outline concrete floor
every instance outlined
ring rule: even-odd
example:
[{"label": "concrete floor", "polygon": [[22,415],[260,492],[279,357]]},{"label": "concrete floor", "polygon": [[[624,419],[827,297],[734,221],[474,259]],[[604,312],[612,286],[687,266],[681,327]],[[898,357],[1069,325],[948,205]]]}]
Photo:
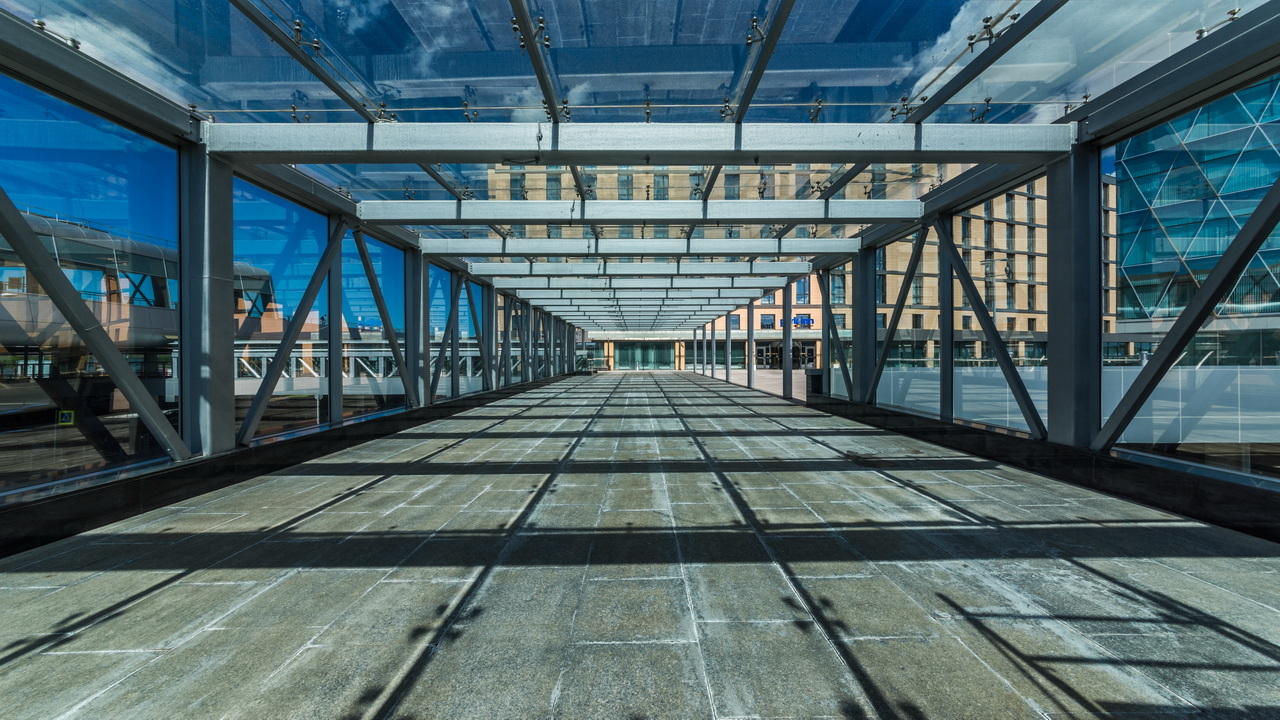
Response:
[{"label": "concrete floor", "polygon": [[900,718],[1280,718],[1280,546],[913,441],[691,373],[608,373],[570,379],[0,562],[0,716],[7,718],[732,718],[755,717]]}]

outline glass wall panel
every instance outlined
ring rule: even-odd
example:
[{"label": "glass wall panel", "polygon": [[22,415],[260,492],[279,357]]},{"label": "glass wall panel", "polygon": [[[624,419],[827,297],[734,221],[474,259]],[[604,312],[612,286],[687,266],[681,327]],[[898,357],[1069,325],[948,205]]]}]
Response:
[{"label": "glass wall panel", "polygon": [[448,270],[429,264],[428,315],[428,325],[430,329],[428,378],[435,378],[437,371],[439,375],[433,399],[449,398],[452,394],[452,383],[453,363],[450,349],[452,341],[449,331],[449,319],[452,302],[451,286],[453,274]]},{"label": "glass wall panel", "polygon": [[477,392],[483,390],[484,370],[480,349],[484,321],[483,314],[483,290],[480,284],[468,281],[464,286],[460,301],[460,314],[459,318],[461,331],[460,340],[460,387],[462,393]]},{"label": "glass wall panel", "polygon": [[[878,330],[878,353],[886,340],[890,344],[888,359],[876,390],[877,404],[904,408],[936,415],[940,412],[939,314],[937,300],[938,276],[938,245],[931,235],[924,248],[916,276],[909,289],[901,318],[894,336],[885,340],[886,329]],[[883,312],[890,314],[904,280],[914,238],[895,243],[883,248],[884,264],[878,263],[878,287],[883,286],[887,308]]]},{"label": "glass wall panel", "polygon": [[[242,421],[257,391],[289,323],[296,319],[300,301],[327,245],[328,218],[236,178],[233,198],[235,278],[235,387],[237,422]],[[329,344],[327,340],[329,313],[326,279],[317,299],[303,320],[302,330],[257,429],[258,436],[313,425],[328,421]]]},{"label": "glass wall panel", "polygon": [[[177,370],[179,276],[176,151],[0,75],[0,183],[92,313],[96,316],[175,427],[179,418],[179,380]],[[59,478],[166,456],[124,397],[5,239],[0,239],[0,462],[0,492]]]},{"label": "glass wall panel", "polygon": [[[1280,113],[1275,101],[1280,80],[1273,78],[1209,104],[1115,147],[1118,246],[1115,263],[1119,300],[1112,333],[1105,336],[1103,410],[1108,417],[1261,199],[1280,174]],[[1280,233],[1274,231],[1120,437],[1117,447],[1166,454],[1227,469],[1280,476],[1280,444],[1276,436],[1280,404]]]},{"label": "glass wall panel", "polygon": [[[353,237],[348,233],[343,245],[343,302],[342,325],[343,416],[347,417],[364,413],[403,408],[406,404],[402,369],[396,365],[393,352]],[[366,236],[365,242],[393,323],[391,330],[404,353],[405,331],[405,252]]]},{"label": "glass wall panel", "polygon": [[[981,298],[1042,420],[1048,417],[1048,343],[1046,227],[1042,224],[1047,215],[1047,181],[1042,177],[1001,196],[970,208],[953,219],[952,231]],[[1029,427],[996,360],[994,347],[985,340],[969,299],[964,296],[958,280],[953,284],[956,372],[954,400],[954,417],[1023,430]]]}]

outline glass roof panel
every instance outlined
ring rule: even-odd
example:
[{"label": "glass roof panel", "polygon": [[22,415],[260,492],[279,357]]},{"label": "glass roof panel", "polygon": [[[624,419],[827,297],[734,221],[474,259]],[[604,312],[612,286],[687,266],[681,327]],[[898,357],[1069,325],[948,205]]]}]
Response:
[{"label": "glass roof panel", "polygon": [[718,122],[722,105],[749,53],[744,41],[753,15],[763,15],[764,0],[654,0],[648,3],[631,0],[547,0],[535,6],[535,24],[539,15],[544,18],[551,43],[550,57],[561,84],[560,93],[569,103],[574,121],[643,121],[648,117],[661,122]]},{"label": "glass roof panel", "polygon": [[450,200],[455,198],[448,191],[424,172],[419,166],[411,164],[362,165],[300,165],[296,168],[307,175],[340,192],[349,192],[356,201],[372,200]]},{"label": "glass roof panel", "polygon": [[981,31],[986,17],[999,17],[1018,4],[1015,0],[931,0],[927,2],[848,2],[844,0],[800,0],[793,9],[748,113],[753,122],[876,122],[890,119],[892,106],[902,106],[901,98],[928,94],[976,56],[968,50],[968,36]]},{"label": "glass roof panel", "polygon": [[511,32],[511,8],[508,0],[383,0],[379,2],[316,2],[309,0],[253,0],[276,21],[289,28],[295,20],[303,22],[304,40],[319,39],[322,64],[352,87],[367,106],[395,114],[396,120],[420,122],[458,122],[464,119],[477,122],[545,120],[541,95],[532,66]]},{"label": "glass roof panel", "polygon": [[953,122],[971,119],[970,107],[987,122],[1050,122],[1063,116],[1069,107],[1079,106],[1087,97],[1099,95],[1196,41],[1199,30],[1226,25],[1234,8],[1245,12],[1263,4],[1263,0],[1150,0],[1140,3],[1118,3],[1113,0],[1071,0],[955,97],[952,103],[929,119],[934,122]]},{"label": "glass roof panel", "polygon": [[0,7],[29,22],[41,20],[47,32],[78,43],[80,51],[174,101],[216,114],[218,120],[317,122],[360,119],[344,103],[229,4],[187,0],[61,0],[55,4],[40,0],[0,0]]}]

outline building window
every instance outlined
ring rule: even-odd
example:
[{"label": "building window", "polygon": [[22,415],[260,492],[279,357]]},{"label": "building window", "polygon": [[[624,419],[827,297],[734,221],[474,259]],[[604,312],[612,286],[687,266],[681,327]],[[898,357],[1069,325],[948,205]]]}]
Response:
[{"label": "building window", "polygon": [[775,305],[775,294],[772,292],[760,298],[759,303],[762,305]]},{"label": "building window", "polygon": [[1006,321],[1006,326],[1007,332],[1013,333],[1016,329],[1016,318],[1008,318]]},{"label": "building window", "polygon": [[809,314],[805,313],[795,315],[792,322],[794,326],[803,329],[808,329],[813,326],[813,322]]},{"label": "building window", "polygon": [[1027,318],[1027,330],[1033,332],[1037,330],[1037,318]]},{"label": "building window", "polygon": [[842,274],[833,274],[831,277],[831,288],[832,304],[847,304],[846,291],[846,277]]},{"label": "building window", "polygon": [[1005,200],[1004,204],[1005,208],[1005,218],[1010,221],[1014,220],[1016,212],[1015,209],[1015,196],[1011,193],[1007,193],[1005,196]]},{"label": "building window", "polygon": [[775,314],[760,314],[760,329],[765,330],[770,330],[775,329],[776,323],[776,318]]},{"label": "building window", "polygon": [[739,175],[726,175],[724,178],[724,196],[726,200],[736,200],[740,199]]},{"label": "building window", "polygon": [[913,278],[911,286],[911,303],[914,305],[921,305],[924,303],[923,294],[923,278],[918,276]]},{"label": "building window", "polygon": [[799,279],[794,283],[795,293],[795,303],[803,305],[810,304],[810,278],[806,276]]},{"label": "building window", "polygon": [[961,243],[964,245],[968,245],[972,244],[972,222],[970,218],[966,217],[961,217]]},{"label": "building window", "polygon": [[654,175],[654,200],[669,200],[669,175]]},{"label": "building window", "polygon": [[730,329],[739,329],[741,324],[741,319],[739,315],[735,314],[730,314],[728,317]]},{"label": "building window", "polygon": [[921,313],[914,313],[912,316],[912,329],[924,329],[924,315]]},{"label": "building window", "polygon": [[886,327],[887,320],[886,313],[876,313],[876,328],[882,329]]},{"label": "building window", "polygon": [[558,225],[547,225],[548,235],[549,238],[562,238],[562,226]]},{"label": "building window", "polygon": [[549,200],[561,200],[562,180],[559,174],[553,175],[548,175],[546,179],[547,186],[546,189],[546,198]]},{"label": "building window", "polygon": [[962,330],[972,330],[972,317],[967,315],[962,317]]},{"label": "building window", "polygon": [[994,247],[994,223],[990,221],[986,221],[984,224],[984,245],[989,248]]},{"label": "building window", "polygon": [[633,183],[633,177],[629,175],[618,175],[618,200],[631,200],[634,198]]},{"label": "building window", "polygon": [[833,316],[835,327],[839,329],[843,329],[847,327],[847,316],[842,313],[834,313]]},{"label": "building window", "polygon": [[1026,278],[1027,282],[1037,282],[1036,273],[1037,258],[1033,256],[1029,256],[1027,259],[1027,276]]},{"label": "building window", "polygon": [[630,225],[620,225],[618,231],[618,237],[624,239],[629,239],[634,238],[634,226]]},{"label": "building window", "polygon": [[1005,304],[1007,309],[1014,309],[1016,306],[1016,295],[1015,291],[1016,285],[1013,283],[1006,283],[1006,291]]},{"label": "building window", "polygon": [[1027,295],[1027,309],[1033,311],[1037,310],[1037,301],[1036,303],[1037,293],[1035,287],[1029,287]]},{"label": "building window", "polygon": [[1033,227],[1027,227],[1027,251],[1033,253],[1037,252],[1036,246],[1037,242],[1037,228]]},{"label": "building window", "polygon": [[886,268],[886,248],[882,247],[875,250],[875,269],[878,271],[884,271]]},{"label": "building window", "polygon": [[659,239],[664,239],[669,237],[669,225],[654,225],[654,238]]}]

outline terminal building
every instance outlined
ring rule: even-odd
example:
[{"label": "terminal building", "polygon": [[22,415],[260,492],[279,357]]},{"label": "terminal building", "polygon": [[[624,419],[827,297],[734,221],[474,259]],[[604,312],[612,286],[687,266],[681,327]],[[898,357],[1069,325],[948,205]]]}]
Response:
[{"label": "terminal building", "polygon": [[0,0],[0,690],[6,718],[1187,718],[1280,719],[1280,0],[929,0],[634,0]]}]

